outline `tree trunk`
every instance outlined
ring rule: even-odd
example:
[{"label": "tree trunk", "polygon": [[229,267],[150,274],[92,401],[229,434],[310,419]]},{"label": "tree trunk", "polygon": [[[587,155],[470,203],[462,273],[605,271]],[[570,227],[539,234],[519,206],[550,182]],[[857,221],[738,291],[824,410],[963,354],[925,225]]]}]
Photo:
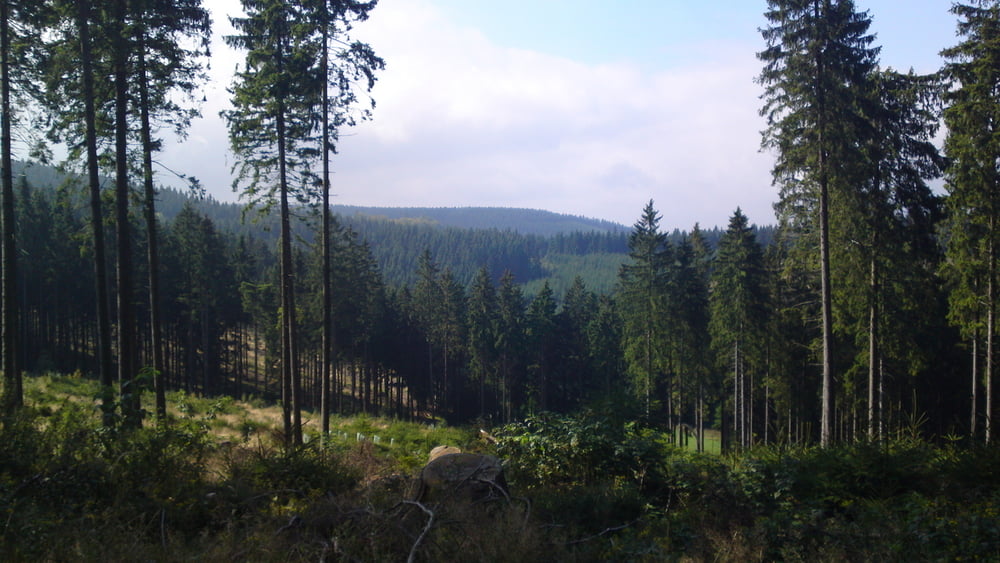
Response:
[{"label": "tree trunk", "polygon": [[979,339],[978,329],[976,329],[973,334],[972,338],[971,379],[970,416],[970,437],[975,441],[977,430],[977,414],[978,392],[978,358],[979,354],[978,347],[978,337]]},{"label": "tree trunk", "polygon": [[745,373],[744,376],[746,413],[745,432],[746,437],[745,442],[746,447],[752,446],[754,442],[754,412],[755,408],[754,393],[754,380],[752,370],[749,375]]},{"label": "tree trunk", "polygon": [[[815,53],[816,65],[816,83],[818,120],[816,125],[817,143],[817,167],[819,188],[820,268],[821,285],[822,369],[821,429],[820,436],[821,446],[825,447],[830,445],[832,436],[834,393],[833,389],[832,360],[833,335],[830,260],[829,205],[829,176],[826,142],[826,116],[825,91],[820,79],[825,73],[825,63],[822,50]],[[820,9],[820,0],[814,0],[813,8],[817,17],[822,17],[826,10]]]},{"label": "tree trunk", "polygon": [[651,412],[651,389],[653,384],[652,377],[652,338],[651,329],[648,325],[645,332],[645,352],[646,374],[645,397],[644,396],[645,410],[645,415],[648,420]]},{"label": "tree trunk", "polygon": [[135,365],[135,324],[132,300],[132,275],[131,232],[129,219],[128,150],[128,43],[126,35],[126,0],[116,0],[114,6],[117,31],[114,41],[115,131],[115,155],[116,165],[115,194],[116,212],[118,330],[119,380],[123,421],[128,428],[142,425],[139,405],[140,393],[137,383]]},{"label": "tree trunk", "polygon": [[97,149],[96,120],[93,65],[89,27],[91,0],[78,0],[77,22],[80,36],[81,56],[81,66],[85,127],[85,138],[91,214],[91,225],[94,249],[95,283],[97,307],[97,354],[101,385],[102,419],[106,427],[114,424],[113,363],[111,347],[111,328],[103,218]]},{"label": "tree trunk", "polygon": [[770,383],[765,383],[764,388],[763,419],[763,444],[768,445],[770,442],[770,437],[769,433],[771,420],[770,422]]},{"label": "tree trunk", "polygon": [[330,170],[330,156],[332,149],[330,142],[330,114],[329,78],[327,74],[329,69],[329,40],[328,3],[323,1],[322,51],[321,56],[322,73],[324,78],[322,108],[322,187],[322,285],[322,309],[323,321],[321,371],[320,375],[322,431],[323,437],[329,433],[330,423],[330,384],[333,349],[332,300],[331,291],[331,253]]},{"label": "tree trunk", "polygon": [[704,386],[702,381],[698,381],[697,414],[697,423],[696,450],[697,452],[701,453],[705,451],[704,430],[705,432],[704,417],[705,402],[704,399]]},{"label": "tree trunk", "polygon": [[878,439],[876,420],[876,393],[877,367],[879,354],[877,326],[879,310],[878,305],[878,291],[877,266],[874,254],[875,250],[874,245],[871,250],[873,254],[870,258],[869,305],[868,350],[868,407],[867,411],[868,435],[868,440],[872,442]]},{"label": "tree trunk", "polygon": [[[294,278],[288,193],[286,142],[285,101],[283,87],[279,85],[278,89],[276,111],[276,123],[278,151],[280,210],[280,263],[282,315],[282,384],[283,416],[286,444],[298,445],[302,443],[301,425],[300,382],[296,363],[295,332]],[[284,42],[288,39],[280,38],[277,58],[278,74],[284,73]]]},{"label": "tree trunk", "polygon": [[[995,244],[991,238],[988,251],[987,292],[986,300],[987,310],[986,337],[985,364],[985,392],[986,396],[985,415],[985,443],[990,444],[992,437],[993,394],[994,341],[995,323],[995,281],[996,271]],[[994,218],[990,219],[990,236],[993,237],[993,230]]]},{"label": "tree trunk", "polygon": [[147,233],[148,293],[150,312],[150,342],[151,362],[153,370],[156,418],[161,423],[166,420],[166,407],[162,342],[159,276],[158,234],[155,207],[156,191],[154,185],[152,162],[153,142],[152,144],[149,105],[148,81],[144,43],[145,29],[140,32],[140,44],[138,49],[141,137],[143,160],[144,200],[144,216]]},{"label": "tree trunk", "polygon": [[740,389],[739,351],[739,341],[734,339],[733,360],[733,432],[732,436],[738,441],[742,442],[742,435],[740,423],[741,418]]},{"label": "tree trunk", "polygon": [[23,405],[22,377],[17,356],[17,335],[19,330],[16,274],[16,252],[12,156],[12,143],[11,122],[12,118],[10,72],[10,11],[8,0],[0,0],[0,154],[0,174],[2,178],[2,193],[0,197],[0,222],[2,226],[2,244],[0,250],[2,257],[2,302],[0,306],[2,318],[2,345],[3,391],[3,409],[5,415],[9,415]]},{"label": "tree trunk", "polygon": [[[822,322],[822,393],[821,416],[821,446],[825,447],[830,446],[833,421],[833,410],[834,398],[832,368],[832,340],[833,336],[832,317],[832,304],[830,282],[829,216],[829,198],[827,182],[823,177],[820,188],[820,233]],[[825,158],[820,156],[820,166],[823,167]],[[825,176],[824,171],[820,174]]]}]

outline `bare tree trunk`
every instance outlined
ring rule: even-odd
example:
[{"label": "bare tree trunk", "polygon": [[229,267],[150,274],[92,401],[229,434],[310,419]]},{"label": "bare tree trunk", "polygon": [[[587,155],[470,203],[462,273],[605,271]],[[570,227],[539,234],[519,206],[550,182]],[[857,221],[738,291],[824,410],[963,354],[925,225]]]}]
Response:
[{"label": "bare tree trunk", "polygon": [[97,352],[101,385],[102,419],[106,427],[114,424],[113,361],[111,347],[111,329],[103,214],[97,150],[96,119],[93,67],[90,34],[90,0],[78,0],[77,22],[80,36],[82,81],[85,125],[85,138],[91,214],[91,225],[94,249],[95,285],[97,308]]},{"label": "bare tree trunk", "polygon": [[[830,445],[832,437],[834,395],[832,369],[832,340],[833,336],[832,321],[832,304],[830,282],[829,221],[829,201],[828,188],[824,180],[821,186],[820,209],[820,224],[821,284],[822,316],[822,393],[821,416],[821,446],[826,447]],[[825,158],[821,156],[820,161],[822,166]]]},{"label": "bare tree trunk", "polygon": [[733,391],[734,395],[733,400],[733,437],[742,445],[742,434],[740,422],[741,418],[741,406],[740,401],[741,397],[740,390],[739,348],[739,342],[734,340],[733,363],[733,374],[734,384]]},{"label": "bare tree trunk", "polygon": [[[276,107],[276,127],[278,150],[280,213],[280,287],[282,307],[282,330],[281,345],[283,421],[286,445],[298,445],[302,444],[301,423],[300,385],[295,346],[295,320],[293,266],[287,172],[285,105],[283,93],[279,92]],[[284,71],[284,43],[288,39],[282,38],[278,49],[277,62],[277,71],[279,75]]]},{"label": "bare tree trunk", "polygon": [[770,385],[766,383],[764,387],[764,407],[763,413],[764,417],[763,428],[763,443],[766,445],[770,443],[769,429],[770,427]]},{"label": "bare tree trunk", "polygon": [[[821,291],[822,343],[822,386],[820,442],[823,447],[829,446],[832,438],[834,397],[832,367],[833,332],[830,261],[829,202],[829,175],[826,144],[826,114],[824,86],[818,83],[820,77],[825,74],[825,62],[822,51],[816,52],[818,121],[816,128],[818,152],[817,159],[819,190],[820,264]],[[814,0],[814,11],[818,17],[825,13],[820,8],[819,0]]]},{"label": "bare tree trunk", "polygon": [[322,433],[325,437],[329,433],[330,423],[330,382],[333,351],[333,331],[331,281],[331,253],[330,242],[331,234],[330,189],[330,155],[333,149],[330,142],[330,112],[329,79],[327,75],[329,68],[329,23],[328,4],[324,0],[323,5],[322,52],[321,57],[322,72],[324,77],[323,95],[322,136],[323,153],[322,164],[322,238],[322,311],[323,319],[321,373],[320,377]]},{"label": "bare tree trunk", "polygon": [[10,11],[8,0],[0,0],[0,92],[0,152],[0,168],[2,172],[2,186],[0,218],[2,225],[2,244],[0,250],[2,257],[2,314],[2,327],[0,331],[2,335],[3,404],[4,414],[9,415],[23,405],[22,375],[18,363],[17,335],[19,326],[17,301],[15,219],[12,162],[12,122],[10,71]]},{"label": "bare tree trunk", "polygon": [[972,336],[971,381],[970,414],[970,437],[975,440],[977,432],[977,422],[978,384],[978,328]]},{"label": "bare tree trunk", "polygon": [[118,29],[114,42],[115,126],[115,165],[116,169],[115,186],[117,262],[118,342],[119,377],[123,422],[128,427],[141,427],[140,390],[137,385],[135,363],[135,323],[132,299],[132,271],[131,232],[129,220],[128,133],[128,45],[126,33],[126,0],[116,0],[114,5],[116,25]]},{"label": "bare tree trunk", "polygon": [[722,422],[720,425],[720,450],[723,454],[728,451],[730,447],[731,438],[730,434],[729,425],[725,422],[728,415],[725,409],[725,401],[721,401],[720,410],[720,419]]},{"label": "bare tree trunk", "polygon": [[703,452],[703,432],[704,428],[703,421],[703,384],[700,380],[698,383],[696,403],[695,409],[696,447],[697,452]]},{"label": "bare tree trunk", "polygon": [[876,390],[877,368],[879,353],[877,327],[879,310],[878,305],[878,291],[877,266],[874,254],[874,245],[870,262],[870,275],[869,286],[870,290],[869,301],[868,354],[868,399],[867,420],[868,440],[872,442],[878,440],[876,420]]},{"label": "bare tree trunk", "polygon": [[161,423],[166,420],[165,378],[163,361],[159,277],[158,233],[155,207],[156,191],[154,185],[152,162],[153,148],[149,110],[149,93],[144,42],[145,34],[144,28],[140,33],[140,43],[138,50],[141,133],[143,160],[144,202],[144,216],[147,233],[148,295],[150,311],[150,341],[151,362],[153,370],[156,418]]},{"label": "bare tree trunk", "polygon": [[748,375],[744,376],[746,391],[745,390],[747,408],[746,409],[746,445],[749,447],[754,445],[754,414],[755,410],[754,391],[754,384],[753,371]]},{"label": "bare tree trunk", "polygon": [[281,383],[282,417],[284,437],[286,445],[290,445],[292,441],[293,430],[292,425],[292,374],[291,337],[288,318],[290,311],[287,293],[288,281],[291,275],[290,245],[288,239],[289,233],[286,227],[288,209],[287,196],[287,187],[285,183],[284,156],[284,120],[279,116],[278,121],[279,165],[281,178],[280,195],[280,281],[281,305]]},{"label": "bare tree trunk", "polygon": [[[994,338],[995,326],[995,275],[996,263],[993,240],[989,244],[989,261],[987,285],[987,310],[985,364],[985,392],[986,396],[985,417],[985,443],[990,444],[992,437],[993,397]],[[991,217],[991,227],[994,222]]]},{"label": "bare tree trunk", "polygon": [[884,359],[880,355],[879,359],[878,382],[878,406],[877,421],[878,431],[877,433],[884,441],[886,432],[885,396],[884,381]]},{"label": "bare tree trunk", "polygon": [[647,326],[645,333],[645,352],[646,374],[645,395],[644,399],[645,405],[645,415],[647,418],[650,416],[651,408],[650,404],[651,400],[652,374],[652,354],[651,350],[652,346],[652,337],[650,328]]}]

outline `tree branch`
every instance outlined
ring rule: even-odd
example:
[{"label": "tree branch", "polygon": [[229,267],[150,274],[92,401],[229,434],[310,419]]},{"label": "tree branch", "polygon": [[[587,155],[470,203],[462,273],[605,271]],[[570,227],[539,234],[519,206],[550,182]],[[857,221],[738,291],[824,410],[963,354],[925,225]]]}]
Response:
[{"label": "tree branch", "polygon": [[407,559],[407,563],[412,563],[415,559],[417,550],[427,534],[431,529],[433,525],[435,516],[434,512],[421,503],[414,501],[403,501],[402,504],[414,505],[424,511],[428,516],[428,520],[423,530],[416,540],[411,548],[409,555]]}]

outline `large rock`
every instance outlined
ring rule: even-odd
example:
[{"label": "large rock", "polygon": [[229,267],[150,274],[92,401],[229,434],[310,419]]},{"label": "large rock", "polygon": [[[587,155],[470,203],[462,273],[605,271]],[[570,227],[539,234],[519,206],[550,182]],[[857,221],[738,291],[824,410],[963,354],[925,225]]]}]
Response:
[{"label": "large rock", "polygon": [[442,445],[436,447],[432,449],[429,455],[428,463],[432,462],[439,457],[446,455],[458,453],[462,453],[460,448],[453,446],[446,446]]},{"label": "large rock", "polygon": [[436,457],[432,450],[431,459],[421,472],[417,500],[436,499],[442,500],[454,497],[461,497],[473,500],[480,500],[494,497],[507,498],[508,492],[501,462],[497,457],[490,455],[438,451]]}]

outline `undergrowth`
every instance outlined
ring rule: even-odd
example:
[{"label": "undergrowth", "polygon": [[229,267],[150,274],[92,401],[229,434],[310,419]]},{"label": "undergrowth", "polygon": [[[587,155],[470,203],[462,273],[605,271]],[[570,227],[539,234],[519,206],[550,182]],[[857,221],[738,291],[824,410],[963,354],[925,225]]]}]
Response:
[{"label": "undergrowth", "polygon": [[[491,430],[497,444],[487,444],[471,429],[426,426],[363,416],[336,419],[335,431],[323,438],[310,426],[306,445],[287,450],[275,431],[276,409],[226,399],[171,395],[171,424],[124,432],[100,427],[95,388],[80,378],[45,377],[28,380],[29,408],[0,426],[0,560],[187,561],[562,561],[844,561],[996,560],[1000,555],[1000,449],[935,445],[917,440],[827,448],[762,448],[729,456],[698,454],[671,446],[655,428],[585,412],[572,416],[543,415]],[[414,479],[430,448],[441,443],[498,455],[505,461],[510,498],[421,501],[414,496]]]}]

